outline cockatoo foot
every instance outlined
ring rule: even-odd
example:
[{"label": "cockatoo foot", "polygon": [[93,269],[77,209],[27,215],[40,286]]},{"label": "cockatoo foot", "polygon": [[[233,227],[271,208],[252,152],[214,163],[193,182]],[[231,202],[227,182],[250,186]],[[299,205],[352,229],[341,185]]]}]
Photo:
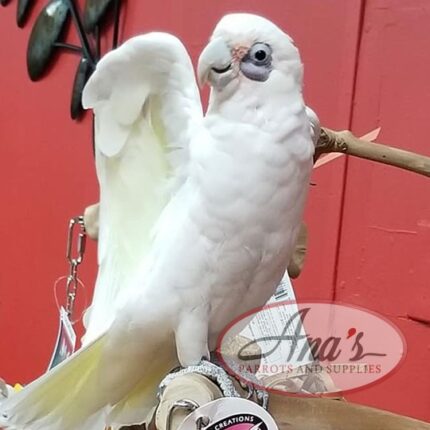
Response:
[{"label": "cockatoo foot", "polygon": [[226,371],[221,367],[203,358],[199,364],[177,369],[168,374],[162,381],[159,386],[158,394],[158,398],[160,398],[168,384],[178,377],[191,373],[196,373],[205,376],[217,384],[225,397],[240,397],[240,396],[233,383]]},{"label": "cockatoo foot", "polygon": [[[231,378],[221,366],[203,358],[199,364],[182,368],[178,368],[174,370],[165,377],[159,385],[158,398],[160,399],[167,385],[178,377],[192,373],[196,373],[204,376],[216,383],[222,392],[224,397],[241,397],[234,384]],[[260,385],[254,375],[247,375],[247,378],[255,378],[255,385],[250,382],[246,382],[236,377],[235,378],[246,393],[246,398],[255,401],[261,406],[267,410],[269,399],[269,395],[267,391],[254,387]]]}]

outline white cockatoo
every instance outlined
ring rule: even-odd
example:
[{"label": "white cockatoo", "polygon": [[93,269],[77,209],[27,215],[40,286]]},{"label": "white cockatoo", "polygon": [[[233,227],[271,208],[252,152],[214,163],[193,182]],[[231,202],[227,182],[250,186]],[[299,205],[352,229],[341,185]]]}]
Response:
[{"label": "white cockatoo", "polygon": [[[156,403],[156,389],[163,377],[178,363],[183,366],[196,365],[214,349],[220,331],[238,315],[263,304],[270,298],[284,273],[293,251],[301,221],[312,167],[314,147],[310,124],[302,94],[302,65],[299,54],[290,37],[267,19],[248,14],[234,14],[223,17],[198,61],[198,82],[212,86],[208,110],[204,117],[190,58],[179,40],[169,34],[153,33],[133,38],[103,58],[84,90],[83,104],[94,109],[96,117],[97,164],[101,187],[99,263],[106,273],[99,274],[100,312],[95,301],[90,317],[86,345],[62,363],[0,406],[6,426],[47,430],[102,429],[104,425],[117,426],[147,421]],[[103,291],[103,282],[114,286]]]}]

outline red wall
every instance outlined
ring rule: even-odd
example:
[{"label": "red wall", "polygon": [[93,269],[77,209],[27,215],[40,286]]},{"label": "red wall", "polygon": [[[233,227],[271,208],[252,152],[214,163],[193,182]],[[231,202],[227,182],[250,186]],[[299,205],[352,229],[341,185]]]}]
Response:
[{"label": "red wall", "polygon": [[[67,272],[65,257],[66,226],[69,218],[82,212],[85,206],[97,200],[97,186],[91,151],[91,124],[89,116],[77,124],[69,119],[70,90],[77,58],[69,54],[63,55],[47,78],[35,84],[30,82],[26,74],[25,55],[30,25],[22,31],[15,26],[16,0],[0,10],[1,57],[0,80],[0,202],[0,375],[10,382],[28,382],[45,370],[56,335],[57,315],[52,283]],[[426,143],[430,93],[429,31],[430,7],[428,0],[271,0],[223,0],[208,3],[189,0],[163,0],[153,3],[128,1],[124,37],[155,29],[172,32],[183,39],[195,60],[216,22],[227,11],[248,11],[260,13],[277,22],[291,34],[301,50],[305,68],[305,90],[307,102],[317,111],[324,125],[337,129],[350,128],[359,135],[381,125],[379,141],[429,154]],[[407,339],[408,353],[405,363],[397,373],[380,384],[348,396],[352,400],[430,421],[430,371],[426,365],[430,360],[428,270],[430,259],[430,200],[425,198],[430,184],[422,177],[360,160],[339,159],[315,173],[306,217],[310,228],[310,248],[305,272],[296,284],[297,296],[308,299],[333,298],[367,307],[387,315],[401,328]],[[96,270],[94,244],[90,244],[81,272],[89,296]]]}]

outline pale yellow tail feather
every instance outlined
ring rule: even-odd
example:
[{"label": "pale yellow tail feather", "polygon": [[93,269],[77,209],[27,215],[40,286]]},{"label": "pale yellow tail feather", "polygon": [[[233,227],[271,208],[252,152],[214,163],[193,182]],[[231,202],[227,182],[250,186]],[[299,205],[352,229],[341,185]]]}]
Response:
[{"label": "pale yellow tail feather", "polygon": [[102,352],[105,339],[104,335],[74,354],[55,368],[44,375],[4,402],[0,406],[0,414],[6,417],[6,427],[28,428],[32,430],[43,429],[47,430],[51,428],[74,429],[90,417],[94,419],[95,414],[103,412],[102,396],[91,394],[97,366]]}]

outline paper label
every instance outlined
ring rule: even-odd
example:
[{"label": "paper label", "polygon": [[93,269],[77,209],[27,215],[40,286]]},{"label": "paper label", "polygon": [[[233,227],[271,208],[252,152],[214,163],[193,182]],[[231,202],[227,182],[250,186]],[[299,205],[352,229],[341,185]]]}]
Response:
[{"label": "paper label", "polygon": [[[217,399],[202,406],[186,417],[177,430],[274,430],[279,430],[272,416],[264,409],[252,401],[240,398],[227,398]],[[204,423],[204,425],[199,425],[199,423]]]},{"label": "paper label", "polygon": [[[272,307],[271,312],[264,312],[257,313],[250,323],[245,328],[240,334],[249,339],[263,339],[282,332],[286,326],[287,328],[286,334],[290,336],[293,340],[281,342],[272,354],[262,358],[260,369],[255,375],[259,378],[268,373],[264,369],[270,369],[271,365],[285,365],[285,357],[289,357],[293,342],[296,343],[295,354],[288,361],[292,368],[301,365],[310,363],[314,360],[304,362],[303,359],[298,358],[301,351],[308,348],[307,338],[303,325],[291,324],[286,324],[298,311],[298,307],[295,303],[296,298],[293,287],[287,272],[286,272],[275,293],[267,304],[271,305],[275,303],[285,302],[289,301],[289,305]],[[263,351],[269,349],[273,341],[263,341],[257,342]]]}]

